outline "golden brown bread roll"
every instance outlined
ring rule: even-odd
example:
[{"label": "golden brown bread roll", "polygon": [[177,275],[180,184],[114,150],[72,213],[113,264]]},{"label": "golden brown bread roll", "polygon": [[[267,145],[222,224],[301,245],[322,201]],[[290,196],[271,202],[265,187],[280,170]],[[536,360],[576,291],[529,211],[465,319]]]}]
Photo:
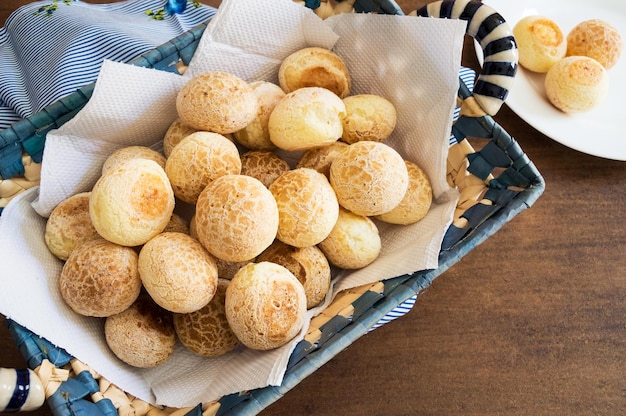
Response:
[{"label": "golden brown bread roll", "polygon": [[330,233],[338,217],[339,207],[336,195],[327,178],[316,170],[308,168],[298,168],[284,173],[280,176],[270,185],[269,189],[277,203],[279,214],[279,224],[276,238],[285,243],[297,247],[305,247],[315,245],[324,239]]},{"label": "golden brown bread roll", "polygon": [[290,271],[302,284],[305,291],[307,302],[307,309],[313,308],[323,301],[330,288],[331,276],[330,264],[321,250],[316,246],[312,246],[299,248],[291,246],[277,240],[256,259],[258,263],[265,261],[271,262],[282,265]]},{"label": "golden brown bread roll", "polygon": [[559,25],[553,20],[547,17],[538,15],[531,15],[523,18],[514,25],[513,32],[518,46],[519,60],[519,64],[531,71],[542,73],[546,72],[557,62],[565,56],[567,48],[567,41]]},{"label": "golden brown bread roll", "polygon": [[609,23],[599,19],[591,19],[580,23],[573,28],[569,33],[567,37],[567,56],[586,56],[596,60],[607,69],[611,68],[619,61],[623,47],[623,42],[619,31]]},{"label": "golden brown bread roll", "polygon": [[379,215],[391,210],[399,204],[404,196],[408,187],[408,172],[402,156],[395,150],[384,143],[369,141],[362,141],[352,144],[335,158],[330,169],[330,182],[336,194],[340,205],[358,215],[371,216]]},{"label": "golden brown bread roll", "polygon": [[216,257],[231,262],[247,261],[254,258],[272,243],[277,233],[279,217],[277,204],[272,194],[258,179],[244,175],[225,175],[210,183],[201,193],[196,204],[195,229],[199,240],[208,251]]},{"label": "golden brown bread roll", "polygon": [[282,174],[290,170],[289,164],[274,152],[267,150],[251,150],[241,154],[241,174],[253,177],[261,181],[267,187]]},{"label": "golden brown bread roll", "polygon": [[253,261],[254,259],[243,261],[238,261],[232,262],[223,260],[217,257],[215,257],[216,264],[218,269],[218,274],[219,278],[222,278],[227,280],[231,280],[238,270],[245,265]]},{"label": "golden brown bread roll", "polygon": [[336,142],[342,135],[342,119],[345,115],[345,104],[337,95],[326,89],[317,87],[304,87],[289,93],[277,103],[269,118],[268,126],[270,139],[277,147],[288,151],[307,150],[315,147],[324,146]]},{"label": "golden brown bread roll", "polygon": [[165,228],[162,232],[179,232],[189,234],[189,224],[185,218],[178,214],[173,213],[170,220]]},{"label": "golden brown bread roll", "polygon": [[106,343],[114,354],[125,363],[138,368],[151,368],[163,364],[172,356],[176,342],[176,337],[171,314],[158,307],[148,296],[140,296],[135,303],[125,310],[109,317],[105,320],[104,331]]},{"label": "golden brown bread roll", "polygon": [[205,306],[197,311],[186,314],[174,314],[174,327],[178,338],[184,346],[197,355],[208,357],[215,357],[220,356],[234,349],[239,343],[239,341],[231,329],[226,318],[225,309],[225,302],[226,290],[230,282],[229,280],[219,279],[215,295],[211,301]]},{"label": "golden brown bread roll", "polygon": [[258,111],[256,117],[248,125],[241,129],[234,132],[233,135],[237,142],[249,149],[256,150],[270,150],[276,147],[271,141],[269,137],[268,124],[270,115],[277,103],[285,96],[285,92],[277,85],[270,82],[262,81],[254,81],[249,84],[257,97],[259,105]]},{"label": "golden brown bread roll", "polygon": [[139,254],[138,263],[138,269],[141,280],[146,290],[157,304],[168,311],[179,313],[187,313],[195,311],[205,306],[213,297],[217,288],[218,274],[217,266],[213,258],[196,239],[184,233],[168,232],[156,236],[144,244]]},{"label": "golden brown bread roll", "polygon": [[239,174],[241,170],[241,161],[237,146],[221,134],[203,131],[199,131],[189,135],[183,139],[172,150],[165,164],[165,171],[170,181],[175,196],[186,203],[195,204],[200,193],[210,182],[221,176],[228,174]]},{"label": "golden brown bread roll", "polygon": [[185,124],[180,118],[177,118],[169,127],[165,134],[163,141],[163,151],[166,158],[170,155],[171,151],[182,139],[199,130]]},{"label": "golden brown bread roll", "polygon": [[571,56],[563,59],[552,67],[545,76],[545,88],[548,99],[555,107],[566,113],[588,110],[600,103],[607,96],[609,80],[605,68],[595,59],[583,56]]},{"label": "golden brown bread roll", "polygon": [[368,217],[355,214],[343,208],[340,208],[339,216],[335,226],[327,238],[318,245],[327,258],[330,263],[337,267],[348,269],[356,269],[364,267],[373,262],[379,256],[382,245],[378,229],[373,221]]},{"label": "golden brown bread roll", "polygon": [[89,202],[90,192],[85,192],[71,196],[58,204],[51,213],[46,223],[44,240],[49,250],[57,257],[62,260],[66,260],[74,249],[85,241],[100,237],[92,223],[89,212]]},{"label": "golden brown bread roll", "polygon": [[335,53],[327,49],[319,47],[308,47],[299,50],[293,53],[284,59],[279,68],[278,75],[280,85],[283,90],[288,93],[304,87],[319,87],[327,89],[331,91],[343,99],[350,94],[351,82],[349,71],[343,60]]},{"label": "golden brown bread roll", "polygon": [[328,145],[307,150],[302,154],[295,168],[312,168],[325,175],[329,180],[330,176],[330,167],[332,162],[339,153],[347,148],[348,144],[344,142],[338,141]]},{"label": "golden brown bread roll", "polygon": [[401,202],[389,212],[378,215],[376,219],[386,222],[395,224],[406,225],[418,222],[426,216],[432,203],[432,188],[428,177],[424,171],[416,164],[406,160],[405,162],[409,176],[409,183],[408,188]]},{"label": "golden brown bread roll", "polygon": [[177,95],[176,106],[179,117],[186,124],[196,129],[224,134],[232,133],[245,127],[256,118],[258,110],[258,99],[249,84],[235,75],[227,72],[217,71],[210,71],[194,77],[186,82]]},{"label": "golden brown bread roll", "polygon": [[133,159],[117,164],[115,168],[100,177],[92,189],[89,207],[90,217],[95,228],[102,237],[117,244],[128,246],[139,246],[161,232],[167,225],[172,215],[175,203],[174,194],[168,178],[163,168],[154,161],[145,159]]},{"label": "golden brown bread roll", "polygon": [[105,317],[119,313],[131,306],[138,297],[142,287],[138,269],[138,256],[133,248],[122,246],[100,238],[84,242],[71,253],[64,265],[59,280],[59,288],[63,299],[68,306],[80,315],[98,317]]},{"label": "golden brown bread roll", "polygon": [[296,336],[304,325],[306,313],[306,296],[303,286],[291,272],[281,265],[269,262],[251,263],[243,267],[236,273],[226,291],[225,310],[228,323],[239,340],[249,348],[257,350],[267,350],[277,348],[284,345]]},{"label": "golden brown bread roll", "polygon": [[101,174],[104,174],[111,169],[118,163],[137,158],[142,158],[155,161],[157,163],[163,168],[165,167],[165,156],[155,150],[145,146],[126,146],[115,151],[107,158],[103,164]]},{"label": "golden brown bread roll", "polygon": [[372,94],[359,94],[346,97],[343,100],[346,107],[346,115],[343,119],[343,129],[342,140],[349,144],[359,141],[373,141],[384,142],[391,134],[395,128],[397,120],[397,113],[394,105],[387,99],[378,95]]}]

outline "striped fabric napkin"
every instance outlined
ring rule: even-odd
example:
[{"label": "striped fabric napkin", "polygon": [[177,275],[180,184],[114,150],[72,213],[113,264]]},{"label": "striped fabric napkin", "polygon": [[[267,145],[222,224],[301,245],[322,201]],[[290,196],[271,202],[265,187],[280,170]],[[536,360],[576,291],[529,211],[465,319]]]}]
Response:
[{"label": "striped fabric napkin", "polygon": [[31,115],[62,97],[95,80],[104,59],[120,62],[126,62],[170,40],[213,16],[216,9],[203,5],[195,7],[190,1],[183,13],[166,14],[164,10],[165,0],[142,0],[126,1],[109,4],[92,4],[76,0],[67,2],[58,1],[55,8],[52,0],[44,0],[25,5],[12,14],[0,30],[0,129],[4,129],[16,121]]}]

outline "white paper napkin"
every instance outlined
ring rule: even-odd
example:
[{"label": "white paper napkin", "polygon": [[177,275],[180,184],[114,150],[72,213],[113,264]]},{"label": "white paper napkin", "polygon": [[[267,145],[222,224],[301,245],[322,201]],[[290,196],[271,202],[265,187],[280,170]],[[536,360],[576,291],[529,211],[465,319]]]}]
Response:
[{"label": "white paper napkin", "polygon": [[[288,0],[225,0],[207,29],[185,76],[110,62],[104,64],[91,100],[75,118],[48,135],[44,156],[41,185],[15,198],[0,216],[0,259],[5,266],[0,269],[0,312],[63,348],[127,392],[147,401],[181,408],[217,399],[227,394],[281,383],[290,353],[307,329],[289,344],[273,351],[263,352],[240,348],[218,359],[198,358],[180,345],[170,361],[154,369],[140,370],[124,365],[107,350],[102,333],[102,320],[79,317],[63,304],[56,285],[62,264],[49,253],[43,240],[45,218],[61,199],[90,188],[98,177],[103,160],[119,146],[140,144],[160,148],[165,130],[176,117],[174,102],[177,91],[184,81],[195,74],[211,69],[230,71],[249,81],[260,79],[274,81],[282,58],[304,46],[330,46],[345,59],[353,79],[353,93],[377,93],[393,101],[398,111],[397,129],[388,143],[426,170],[433,184],[435,203],[425,219],[411,226],[401,227],[381,224],[384,251],[374,264],[336,280],[326,302],[339,290],[424,269],[436,268],[442,238],[451,221],[458,193],[447,185],[445,174],[448,140],[458,84],[458,75],[465,25],[462,21],[411,17],[350,14],[336,16],[323,21],[311,11]],[[313,317],[322,307],[309,312]]]}]

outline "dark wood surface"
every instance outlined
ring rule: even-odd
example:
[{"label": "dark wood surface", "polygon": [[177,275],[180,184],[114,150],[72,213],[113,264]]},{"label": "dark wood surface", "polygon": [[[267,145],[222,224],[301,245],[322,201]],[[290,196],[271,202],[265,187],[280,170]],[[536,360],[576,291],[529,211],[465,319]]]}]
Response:
[{"label": "dark wood surface", "polygon": [[[545,193],[532,208],[517,216],[494,235],[434,281],[433,285],[421,294],[413,310],[405,316],[362,337],[264,411],[264,415],[569,415],[622,415],[626,409],[626,230],[624,223],[626,208],[626,163],[589,156],[563,146],[537,132],[505,106],[495,118],[519,143],[544,176],[547,184]],[[24,362],[4,327],[0,324],[0,367],[24,367]],[[1,1],[0,20],[3,24],[8,14],[26,1]],[[469,39],[464,52],[464,65],[478,68]],[[418,0],[398,1],[406,12],[426,2]],[[31,415],[52,415],[46,406]]]}]

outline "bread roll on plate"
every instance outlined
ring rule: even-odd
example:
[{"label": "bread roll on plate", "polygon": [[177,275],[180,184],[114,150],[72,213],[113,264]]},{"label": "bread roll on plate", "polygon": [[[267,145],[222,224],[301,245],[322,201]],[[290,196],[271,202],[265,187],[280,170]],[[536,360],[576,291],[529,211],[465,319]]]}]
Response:
[{"label": "bread roll on plate", "polygon": [[553,20],[547,17],[538,15],[531,15],[523,18],[517,22],[513,29],[513,32],[518,46],[519,60],[520,65],[533,72],[544,73],[548,71],[552,66],[566,55],[567,43],[565,36],[557,23]]},{"label": "bread roll on plate", "polygon": [[619,31],[609,23],[599,19],[591,19],[580,23],[573,28],[569,33],[567,37],[567,56],[587,56],[596,60],[608,70],[614,66],[620,58],[623,47],[623,42]]},{"label": "bread roll on plate", "polygon": [[589,110],[600,103],[606,96],[608,92],[609,82],[606,69],[595,59],[583,56],[571,56],[563,59],[552,67],[545,76],[545,88],[548,99],[555,107],[566,113]]}]

